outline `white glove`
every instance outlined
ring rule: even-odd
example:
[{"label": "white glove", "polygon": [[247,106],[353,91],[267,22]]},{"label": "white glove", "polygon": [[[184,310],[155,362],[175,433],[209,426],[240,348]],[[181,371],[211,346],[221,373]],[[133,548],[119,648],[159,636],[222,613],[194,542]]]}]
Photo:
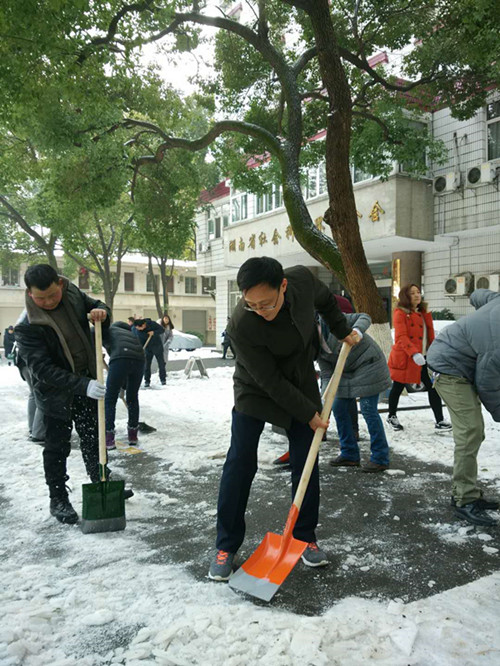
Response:
[{"label": "white glove", "polygon": [[353,332],[354,330],[358,335],[360,340],[364,339],[363,338],[363,333],[357,328],[353,328]]},{"label": "white glove", "polygon": [[91,379],[89,383],[86,391],[87,397],[97,400],[101,399],[105,397],[106,389],[105,385],[96,380]]},{"label": "white glove", "polygon": [[412,356],[413,360],[418,366],[422,366],[425,365],[426,361],[424,357],[421,353],[417,353]]}]

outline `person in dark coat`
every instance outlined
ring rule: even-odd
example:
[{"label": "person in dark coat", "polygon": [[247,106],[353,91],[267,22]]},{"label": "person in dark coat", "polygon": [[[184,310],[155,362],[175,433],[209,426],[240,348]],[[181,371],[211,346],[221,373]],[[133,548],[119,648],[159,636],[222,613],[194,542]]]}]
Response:
[{"label": "person in dark coat", "polygon": [[[347,322],[359,336],[361,341],[351,352],[347,358],[343,373],[340,380],[332,409],[337,426],[340,442],[340,454],[329,463],[335,467],[360,465],[360,452],[349,409],[352,400],[360,397],[360,408],[367,425],[370,436],[371,460],[362,467],[363,472],[381,472],[389,468],[389,448],[382,420],[378,412],[377,406],[380,393],[388,389],[391,385],[389,372],[384,354],[377,344],[366,332],[371,324],[369,315],[362,313],[345,314]],[[341,348],[340,343],[332,334],[328,334],[318,356],[322,389],[324,391],[334,371]]]},{"label": "person in dark coat", "polygon": [[12,352],[14,343],[15,341],[14,326],[11,325],[5,329],[4,334],[4,351],[5,357],[8,361],[9,366],[12,364],[13,358]]},{"label": "person in dark coat", "polygon": [[154,356],[157,360],[160,379],[162,385],[166,385],[166,371],[163,346],[164,330],[162,326],[148,318],[143,319],[136,319],[133,324],[134,330],[140,341],[143,348],[145,348],[145,357],[144,386],[149,388],[151,379],[151,364]]},{"label": "person in dark coat", "polygon": [[[234,556],[244,540],[246,507],[252,482],[257,469],[257,450],[260,437],[266,422],[285,428],[289,439],[293,495],[296,490],[315,431],[319,427],[326,428],[328,424],[321,419],[321,399],[313,362],[318,348],[318,335],[315,319],[315,310],[320,312],[338,338],[355,345],[357,341],[327,286],[321,282],[305,267],[297,266],[284,272],[280,263],[273,258],[263,257],[248,259],[238,271],[237,282],[243,295],[232,314],[227,330],[236,353],[236,364],[233,378],[235,403],[232,414],[231,443],[223,469],[218,498],[216,554],[210,565],[209,577],[214,580],[227,580],[231,573]],[[293,534],[297,538],[308,543],[302,559],[308,566],[321,566],[327,563],[326,554],[317,546],[315,531],[318,519],[319,499],[319,470],[316,462]]]},{"label": "person in dark coat", "polygon": [[27,407],[28,426],[29,434],[29,440],[37,444],[43,444],[45,437],[45,428],[43,412],[38,408],[34,391],[33,381],[30,370],[25,362],[22,358],[19,352],[19,348],[16,341],[13,349],[14,357],[14,361],[19,371],[22,378],[27,384],[29,388],[29,395]]},{"label": "person in dark coat", "polygon": [[418,286],[414,284],[408,284],[400,289],[398,304],[394,311],[393,320],[395,335],[395,341],[389,356],[388,363],[393,385],[389,395],[389,411],[387,419],[388,424],[396,431],[400,431],[404,429],[397,417],[398,402],[406,384],[418,384],[423,383],[428,393],[429,403],[434,414],[436,430],[446,431],[451,429],[451,424],[444,419],[441,401],[440,397],[432,387],[427,370],[426,359],[427,351],[434,339],[434,330],[432,316],[427,310],[426,304],[422,299],[421,292]]},{"label": "person in dark coat", "polygon": [[75,523],[79,519],[69,500],[65,484],[69,478],[67,474],[67,459],[71,450],[70,440],[73,422],[80,437],[80,446],[86,470],[92,482],[99,482],[98,453],[97,400],[105,396],[105,386],[96,380],[96,363],[88,319],[102,322],[103,328],[109,326],[110,309],[102,302],[91,298],[68,280],[60,275],[48,264],[37,264],[28,268],[25,274],[26,291],[25,296],[26,312],[15,326],[15,335],[21,356],[30,369],[37,406],[43,411],[46,430],[43,457],[45,477],[50,496],[50,513],[62,523]]},{"label": "person in dark coat", "polygon": [[452,495],[451,503],[457,516],[476,525],[491,526],[497,524],[496,520],[488,514],[488,510],[499,511],[499,501],[484,498],[477,481],[478,468],[477,459],[480,447],[485,438],[482,405],[488,410],[496,422],[500,423],[500,294],[486,289],[477,289],[470,295],[470,301],[477,311],[461,318],[441,331],[429,350],[427,358],[435,389],[447,405],[451,418],[455,445],[454,456]]},{"label": "person in dark coat", "polygon": [[[234,359],[236,355],[233,347],[232,347],[230,338],[227,332],[227,330],[224,330],[221,335],[222,339],[222,346],[223,350],[222,359],[226,359],[228,349],[231,349],[232,354]],[[229,323],[230,319],[230,317],[227,318],[227,323]]]},{"label": "person in dark coat", "polygon": [[145,354],[137,335],[132,331],[127,323],[121,322],[115,322],[103,333],[103,343],[109,355],[109,365],[106,383],[105,409],[106,429],[106,450],[115,450],[115,427],[116,405],[121,389],[125,387],[125,398],[128,411],[128,442],[132,445],[138,445],[139,409],[139,403],[138,394],[144,372]]}]

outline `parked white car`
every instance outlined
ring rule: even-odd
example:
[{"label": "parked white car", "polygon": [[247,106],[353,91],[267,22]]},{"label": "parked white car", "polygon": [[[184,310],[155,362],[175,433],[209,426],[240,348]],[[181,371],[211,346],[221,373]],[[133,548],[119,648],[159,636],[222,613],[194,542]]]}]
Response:
[{"label": "parked white car", "polygon": [[202,348],[202,342],[197,336],[190,334],[174,329],[172,338],[170,342],[170,350],[174,352],[182,350],[192,351],[198,348]]}]

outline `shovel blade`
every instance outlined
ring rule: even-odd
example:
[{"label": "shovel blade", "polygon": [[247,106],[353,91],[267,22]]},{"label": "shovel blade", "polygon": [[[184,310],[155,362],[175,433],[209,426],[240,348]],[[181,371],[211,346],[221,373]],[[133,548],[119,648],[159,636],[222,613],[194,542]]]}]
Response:
[{"label": "shovel blade", "polygon": [[92,533],[124,530],[126,525],[124,495],[124,481],[106,481],[102,482],[82,485],[82,520],[81,527],[83,533]]},{"label": "shovel blade", "polygon": [[265,601],[270,601],[281,585],[295,566],[297,562],[307,547],[307,543],[291,537],[287,538],[282,535],[267,533],[257,549],[229,579],[229,585],[233,588]]}]

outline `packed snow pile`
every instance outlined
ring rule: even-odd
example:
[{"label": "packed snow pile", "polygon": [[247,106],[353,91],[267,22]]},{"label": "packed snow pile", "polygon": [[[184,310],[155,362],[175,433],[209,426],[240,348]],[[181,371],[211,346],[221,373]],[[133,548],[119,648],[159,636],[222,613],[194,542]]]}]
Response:
[{"label": "packed snow pile", "polygon": [[[183,544],[164,544],[162,560],[148,538],[159,535],[168,521],[182,522],[185,509],[177,486],[172,488],[170,474],[174,469],[189,488],[189,479],[205,468],[220,470],[229,441],[232,400],[232,368],[209,369],[209,379],[171,371],[164,389],[153,381],[151,389],[140,391],[141,419],[159,428],[143,442],[145,452],[132,458],[139,467],[143,456],[154,455],[157,463],[151,488],[143,492],[135,485],[136,496],[127,502],[127,528],[122,532],[83,535],[77,526],[61,526],[48,513],[48,494],[43,478],[41,448],[27,439],[26,412],[27,388],[14,367],[0,366],[0,400],[3,407],[3,443],[0,454],[3,473],[0,488],[0,601],[3,619],[0,629],[0,665],[5,666],[95,666],[100,665],[159,666],[243,666],[257,664],[267,666],[360,666],[372,663],[384,666],[497,666],[500,661],[500,572],[407,604],[400,597],[371,599],[352,596],[335,602],[320,616],[307,616],[262,604],[234,593],[227,585],[192,576],[188,567],[171,561],[168,550]],[[431,411],[399,413],[406,435],[388,432],[392,449],[407,456],[451,464],[453,452],[452,440],[435,436]],[[472,540],[492,558],[500,557],[489,530],[476,530],[464,523],[447,523],[429,525],[443,540]],[[499,426],[486,415],[487,437],[479,457],[480,475],[500,488]],[[201,525],[207,526],[200,534],[200,567],[208,566],[216,507],[199,497],[197,508]],[[81,514],[81,484],[87,482],[79,450],[73,450],[68,463],[73,506]],[[283,451],[281,444],[269,437],[270,446],[261,447],[261,462],[265,468]],[[117,411],[117,437],[124,436],[127,418],[122,405]],[[371,559],[366,555],[359,576],[371,576]],[[403,397],[401,405],[427,401],[423,395]],[[116,453],[112,468],[119,472],[126,454]],[[395,507],[390,518],[404,530],[404,522]],[[406,477],[403,470],[392,470],[392,478],[403,484]],[[356,557],[349,544],[343,543],[346,556]]]}]

